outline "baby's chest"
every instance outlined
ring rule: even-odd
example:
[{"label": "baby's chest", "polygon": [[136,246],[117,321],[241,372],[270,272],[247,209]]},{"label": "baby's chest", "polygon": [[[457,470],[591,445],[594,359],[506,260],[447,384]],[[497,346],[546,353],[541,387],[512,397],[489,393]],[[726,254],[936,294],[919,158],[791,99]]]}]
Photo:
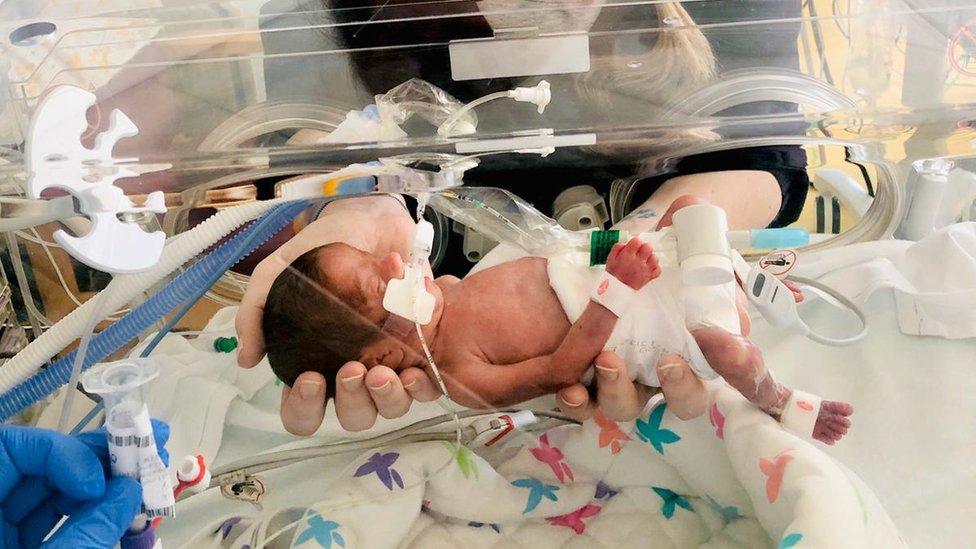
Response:
[{"label": "baby's chest", "polygon": [[516,362],[551,352],[559,345],[569,327],[569,323],[558,304],[554,308],[551,303],[541,302],[536,303],[512,296],[501,296],[489,301],[481,301],[471,304],[453,318],[446,335],[451,347],[458,348],[496,364]]}]

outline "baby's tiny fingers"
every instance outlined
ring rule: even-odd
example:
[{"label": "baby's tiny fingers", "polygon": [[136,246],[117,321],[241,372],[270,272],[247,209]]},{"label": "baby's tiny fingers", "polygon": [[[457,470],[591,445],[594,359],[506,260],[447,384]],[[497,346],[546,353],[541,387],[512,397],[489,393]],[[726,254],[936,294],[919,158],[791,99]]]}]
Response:
[{"label": "baby's tiny fingers", "polygon": [[631,254],[637,254],[641,248],[642,242],[638,238],[634,237],[627,243],[624,249]]},{"label": "baby's tiny fingers", "polygon": [[649,243],[643,243],[638,250],[637,254],[640,259],[646,259],[653,256],[653,250]]},{"label": "baby's tiny fingers", "polygon": [[624,245],[620,243],[616,243],[611,249],[608,255],[607,261],[608,263],[616,258],[624,247]]}]

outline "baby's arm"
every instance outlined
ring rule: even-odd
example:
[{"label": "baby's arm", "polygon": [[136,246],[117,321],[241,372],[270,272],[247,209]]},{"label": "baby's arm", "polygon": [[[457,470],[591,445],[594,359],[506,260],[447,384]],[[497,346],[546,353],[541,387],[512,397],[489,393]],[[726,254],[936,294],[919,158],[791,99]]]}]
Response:
[{"label": "baby's arm", "polygon": [[553,393],[577,383],[604,347],[618,318],[602,305],[590,301],[583,313],[571,327],[559,346],[551,353],[511,364],[493,364],[473,356],[461,357],[449,373],[445,372],[444,376],[452,398],[460,404],[474,408],[501,407],[523,402],[540,396]]},{"label": "baby's arm", "polygon": [[[577,383],[596,358],[603,350],[617,320],[615,313],[591,299],[583,313],[570,328],[557,348],[551,353],[511,364],[492,364],[473,356],[457,360],[447,382],[453,399],[466,406],[478,408],[506,406],[558,391]],[[607,272],[634,290],[638,290],[660,274],[660,268],[651,246],[634,239],[625,246],[618,244],[611,252],[607,264]]]}]

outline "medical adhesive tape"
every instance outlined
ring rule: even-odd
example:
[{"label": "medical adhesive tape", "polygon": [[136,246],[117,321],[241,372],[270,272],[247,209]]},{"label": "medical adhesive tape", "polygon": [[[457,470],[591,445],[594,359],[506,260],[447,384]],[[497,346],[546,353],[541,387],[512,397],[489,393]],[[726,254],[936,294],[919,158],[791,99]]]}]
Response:
[{"label": "medical adhesive tape", "polygon": [[604,271],[599,277],[590,297],[593,301],[603,306],[615,314],[618,318],[623,316],[625,313],[635,301],[634,297],[637,292],[633,289],[622,282],[611,274]]}]

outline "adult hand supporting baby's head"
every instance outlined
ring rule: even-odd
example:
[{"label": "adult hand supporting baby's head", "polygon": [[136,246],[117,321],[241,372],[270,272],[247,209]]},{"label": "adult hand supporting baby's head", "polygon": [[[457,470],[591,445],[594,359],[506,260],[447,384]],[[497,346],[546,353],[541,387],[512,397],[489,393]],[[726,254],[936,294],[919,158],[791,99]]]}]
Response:
[{"label": "adult hand supporting baby's head", "polygon": [[[236,318],[236,329],[240,343],[237,356],[240,367],[251,368],[260,363],[265,355],[262,321],[265,304],[270,288],[280,273],[298,257],[313,248],[335,242],[343,242],[366,252],[381,254],[397,251],[403,255],[408,253],[415,223],[400,201],[386,196],[370,196],[331,202],[321,216],[259,263],[252,274]],[[436,399],[440,393],[423,371],[418,369],[406,369],[399,374],[386,367],[374,367],[367,373],[362,363],[350,362],[337,372],[338,385],[335,391],[336,413],[343,428],[353,431],[368,429],[375,423],[377,415],[389,418],[398,417],[406,413],[414,400],[424,402]],[[315,372],[306,372],[297,377],[292,388],[283,387],[280,414],[285,430],[297,435],[311,435],[321,426],[326,406],[326,382],[323,376]]]},{"label": "adult hand supporting baby's head", "polygon": [[[422,369],[408,368],[398,373],[384,366],[378,366],[368,369],[360,362],[348,362],[338,372],[336,377],[335,398],[336,414],[341,427],[349,431],[362,431],[372,427],[378,415],[390,419],[402,416],[408,411],[413,401],[426,402],[434,400],[440,396],[440,392]],[[326,381],[322,375],[315,372],[306,372],[298,376],[293,388],[283,387],[280,413],[282,422],[287,431],[296,435],[305,436],[313,434],[321,425],[324,417],[326,404]]]}]

